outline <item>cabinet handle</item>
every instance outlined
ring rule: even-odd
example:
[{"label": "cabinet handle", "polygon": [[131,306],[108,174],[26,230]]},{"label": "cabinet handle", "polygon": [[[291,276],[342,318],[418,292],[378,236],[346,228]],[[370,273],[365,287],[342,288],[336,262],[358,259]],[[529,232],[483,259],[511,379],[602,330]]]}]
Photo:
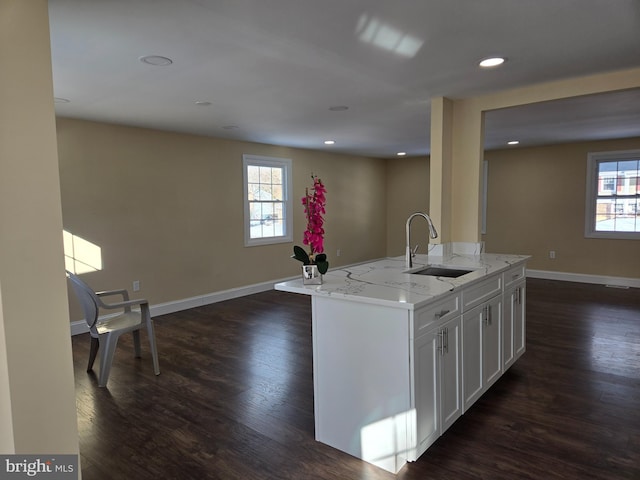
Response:
[{"label": "cabinet handle", "polygon": [[434,315],[436,319],[439,319],[450,312],[450,310],[442,310]]},{"label": "cabinet handle", "polygon": [[512,279],[514,280],[518,278],[519,278],[520,274],[518,273],[512,275]]},{"label": "cabinet handle", "polygon": [[517,289],[518,295],[518,304],[522,305],[522,287],[520,287]]},{"label": "cabinet handle", "polygon": [[492,320],[491,305],[486,305],[483,309],[484,318],[484,322],[487,326],[492,324]]},{"label": "cabinet handle", "polygon": [[445,346],[444,344],[445,353],[449,354],[448,353],[448,328],[447,326],[444,330],[444,331]]},{"label": "cabinet handle", "polygon": [[438,337],[438,344],[437,349],[439,350],[441,357],[444,353],[444,331],[440,331],[436,334]]},{"label": "cabinet handle", "polygon": [[515,291],[515,300],[516,304],[520,304],[521,303],[520,296],[520,288],[518,287]]}]

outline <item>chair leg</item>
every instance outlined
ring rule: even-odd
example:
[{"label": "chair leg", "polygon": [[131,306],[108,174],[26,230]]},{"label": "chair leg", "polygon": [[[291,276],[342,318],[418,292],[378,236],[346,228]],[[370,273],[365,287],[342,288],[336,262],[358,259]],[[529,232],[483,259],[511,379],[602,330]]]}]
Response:
[{"label": "chair leg", "polygon": [[141,353],[140,336],[140,332],[139,330],[135,330],[132,332],[134,340],[135,357],[137,358],[141,358]]},{"label": "chair leg", "polygon": [[153,362],[155,375],[159,375],[160,373],[158,355],[156,342],[155,335],[155,331],[154,324],[152,319],[148,319],[146,323],[147,325],[147,332],[149,339],[150,346]]},{"label": "chair leg", "polygon": [[99,339],[95,337],[91,337],[91,341],[89,359],[88,363],[87,372],[88,372],[92,371],[94,362],[99,348]]},{"label": "chair leg", "polygon": [[98,383],[100,387],[105,387],[107,383],[113,359],[114,354],[119,336],[111,333],[106,335],[106,343],[103,347],[100,359],[100,370]]}]

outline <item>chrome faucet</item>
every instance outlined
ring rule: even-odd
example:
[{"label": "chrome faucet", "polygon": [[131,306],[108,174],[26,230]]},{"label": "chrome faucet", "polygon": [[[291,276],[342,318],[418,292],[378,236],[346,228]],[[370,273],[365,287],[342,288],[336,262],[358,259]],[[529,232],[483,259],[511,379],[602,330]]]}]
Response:
[{"label": "chrome faucet", "polygon": [[406,253],[405,257],[406,261],[406,268],[412,268],[412,259],[418,247],[418,244],[413,251],[411,247],[410,236],[410,231],[411,223],[414,217],[419,216],[423,217],[428,223],[430,233],[430,237],[434,239],[437,238],[438,234],[433,223],[431,219],[427,214],[421,212],[417,212],[410,215],[406,223]]}]

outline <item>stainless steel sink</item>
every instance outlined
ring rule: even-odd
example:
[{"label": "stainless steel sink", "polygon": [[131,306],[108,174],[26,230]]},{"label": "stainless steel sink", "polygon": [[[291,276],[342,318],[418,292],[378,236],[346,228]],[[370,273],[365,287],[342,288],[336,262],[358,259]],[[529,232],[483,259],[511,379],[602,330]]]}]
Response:
[{"label": "stainless steel sink", "polygon": [[420,270],[408,273],[420,275],[435,276],[452,278],[456,278],[469,273],[473,272],[475,270],[459,269],[440,267],[431,266]]}]

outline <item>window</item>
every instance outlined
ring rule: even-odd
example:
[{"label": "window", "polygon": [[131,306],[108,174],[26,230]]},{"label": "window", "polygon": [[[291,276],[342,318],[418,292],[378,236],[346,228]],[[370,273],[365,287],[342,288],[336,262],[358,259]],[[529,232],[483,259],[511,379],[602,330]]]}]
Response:
[{"label": "window", "polygon": [[617,238],[640,239],[640,149],[629,151],[605,152],[588,153],[586,224],[585,231],[586,237],[599,238]]},{"label": "window", "polygon": [[292,210],[290,194],[291,190],[291,176],[292,162],[288,159],[275,158],[249,155],[243,155],[244,185],[245,237],[245,246],[249,246],[288,242],[292,242]]}]

